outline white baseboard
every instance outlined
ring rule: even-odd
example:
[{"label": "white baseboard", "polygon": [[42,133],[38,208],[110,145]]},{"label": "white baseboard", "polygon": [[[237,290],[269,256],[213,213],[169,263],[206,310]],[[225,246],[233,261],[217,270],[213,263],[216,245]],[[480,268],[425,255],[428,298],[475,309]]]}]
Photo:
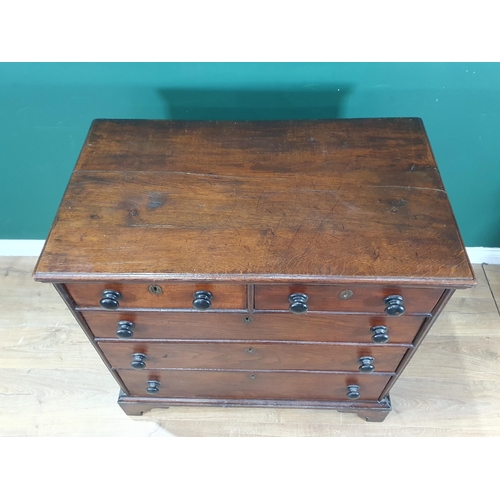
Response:
[{"label": "white baseboard", "polygon": [[[37,256],[41,253],[45,240],[4,240],[0,240],[0,256]],[[500,248],[476,247],[465,247],[472,264],[500,264]]]},{"label": "white baseboard", "polygon": [[0,239],[0,256],[39,256],[42,250],[45,240],[14,240]]},{"label": "white baseboard", "polygon": [[487,264],[496,265],[500,264],[500,248],[494,247],[466,247],[467,254],[472,264]]}]

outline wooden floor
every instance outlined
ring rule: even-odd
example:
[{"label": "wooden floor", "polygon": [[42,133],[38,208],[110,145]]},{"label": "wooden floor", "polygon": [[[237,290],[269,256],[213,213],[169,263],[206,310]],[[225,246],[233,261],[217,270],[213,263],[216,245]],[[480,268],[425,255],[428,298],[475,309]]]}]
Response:
[{"label": "wooden floor", "polygon": [[339,436],[500,436],[500,416],[500,266],[474,265],[479,284],[475,290],[458,291],[451,300],[391,393],[393,410],[384,423],[366,423],[355,415],[326,410],[189,408],[174,407],[166,410],[154,410],[141,417],[127,417],[116,403],[118,387],[52,286],[33,282],[31,274],[36,259],[27,257],[0,257],[0,436]]}]

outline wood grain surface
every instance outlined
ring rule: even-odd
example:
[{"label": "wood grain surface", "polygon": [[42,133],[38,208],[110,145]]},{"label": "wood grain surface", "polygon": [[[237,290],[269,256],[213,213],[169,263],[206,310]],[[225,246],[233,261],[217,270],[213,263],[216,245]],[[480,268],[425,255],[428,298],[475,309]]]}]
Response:
[{"label": "wood grain surface", "polygon": [[[382,315],[385,309],[384,298],[391,295],[399,295],[403,297],[403,302],[407,313],[430,313],[443,293],[444,289],[426,289],[380,286],[334,286],[318,285],[314,286],[298,285],[255,285],[255,309],[260,310],[270,309],[285,310],[289,308],[290,303],[288,298],[291,293],[305,293],[308,297],[307,304],[310,311],[338,311],[361,312],[374,312]],[[339,295],[346,290],[352,291],[352,297],[343,300]]]},{"label": "wood grain surface", "polygon": [[[33,282],[30,275],[37,259],[26,257],[0,257],[0,436],[340,436],[500,436],[500,408],[498,360],[500,356],[500,317],[493,296],[499,301],[500,266],[474,266],[478,281],[478,288],[456,292],[391,393],[393,410],[383,423],[366,423],[353,414],[324,410],[259,408],[175,407],[153,410],[142,417],[127,417],[116,403],[119,388],[52,286]],[[491,290],[485,276],[490,280]]]},{"label": "wood grain surface", "polygon": [[358,372],[361,364],[358,359],[363,356],[369,356],[374,358],[373,364],[376,372],[394,372],[406,351],[405,347],[390,345],[340,345],[296,343],[284,344],[266,342],[257,344],[249,342],[236,342],[231,342],[119,342],[99,342],[99,345],[114,368],[130,369],[133,354],[142,353],[148,357],[144,359],[147,369],[185,368],[200,369],[293,370],[317,370]]},{"label": "wood grain surface", "polygon": [[156,380],[160,382],[158,397],[189,398],[259,399],[349,401],[346,395],[346,387],[352,384],[359,385],[360,401],[376,401],[389,380],[391,375],[375,374],[356,374],[316,373],[245,371],[183,371],[181,377],[173,370],[145,370],[138,372],[134,370],[116,370],[133,396],[148,396],[146,390],[148,380]]},{"label": "wood grain surface", "polygon": [[206,175],[221,167],[229,174],[254,175],[255,171],[274,178],[280,172],[300,174],[309,169],[320,174],[329,175],[332,169],[350,179],[356,179],[358,170],[365,170],[365,164],[373,166],[373,183],[387,180],[397,170],[403,177],[404,185],[442,189],[442,184],[420,118],[407,119],[336,120],[260,122],[188,121],[95,120],[77,165],[77,170],[164,171],[191,172],[194,167]]},{"label": "wood grain surface", "polygon": [[[194,293],[201,290],[208,291],[212,294],[211,309],[247,309],[247,299],[246,286],[233,284],[159,283],[124,283],[105,282],[101,283],[70,283],[65,286],[78,307],[99,307],[99,302],[102,297],[102,292],[107,289],[115,290],[121,293],[122,297],[119,301],[120,308],[177,308],[197,311],[193,306]],[[150,293],[147,288],[153,284],[160,285],[162,289],[161,294]]]},{"label": "wood grain surface", "polygon": [[83,316],[97,338],[117,338],[116,334],[118,321],[129,321],[135,324],[132,339],[180,339],[273,341],[271,340],[322,342],[349,342],[370,343],[373,335],[370,327],[383,326],[388,327],[389,343],[410,344],[426,316],[405,315],[400,317],[391,317],[386,315],[348,314],[321,314],[309,313],[305,315],[298,315],[287,313],[276,313],[256,312],[251,314],[245,313],[218,313],[211,316],[208,322],[205,313],[172,312],[168,314],[158,312],[110,311],[84,311]]},{"label": "wood grain surface", "polygon": [[359,282],[468,287],[474,285],[474,278],[422,124],[419,119],[376,119],[290,122],[243,122],[95,121],[58,212],[35,274],[37,280],[66,282],[72,280],[155,280],[279,282]]}]

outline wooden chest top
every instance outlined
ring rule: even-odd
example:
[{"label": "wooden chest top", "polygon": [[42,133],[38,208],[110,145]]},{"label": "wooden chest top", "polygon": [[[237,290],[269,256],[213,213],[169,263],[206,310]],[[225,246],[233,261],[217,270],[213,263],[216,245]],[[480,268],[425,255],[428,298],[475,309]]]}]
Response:
[{"label": "wooden chest top", "polygon": [[284,282],[321,283],[387,283],[460,288],[474,285],[474,277],[421,120],[417,118],[314,121],[215,122],[131,120],[94,120],[35,271],[35,280],[54,282],[106,280],[238,281],[256,283]]}]

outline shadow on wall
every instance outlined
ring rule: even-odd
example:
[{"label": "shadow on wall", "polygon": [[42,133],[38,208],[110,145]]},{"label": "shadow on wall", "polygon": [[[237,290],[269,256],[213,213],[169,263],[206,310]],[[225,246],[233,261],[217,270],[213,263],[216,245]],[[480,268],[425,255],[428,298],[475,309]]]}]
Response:
[{"label": "shadow on wall", "polygon": [[347,97],[352,90],[351,86],[339,84],[326,88],[314,85],[291,89],[271,90],[239,89],[220,89],[216,90],[196,88],[192,89],[181,88],[165,88],[158,91],[165,103],[168,118],[176,120],[273,120],[328,119],[341,118],[343,114],[343,106]]}]

